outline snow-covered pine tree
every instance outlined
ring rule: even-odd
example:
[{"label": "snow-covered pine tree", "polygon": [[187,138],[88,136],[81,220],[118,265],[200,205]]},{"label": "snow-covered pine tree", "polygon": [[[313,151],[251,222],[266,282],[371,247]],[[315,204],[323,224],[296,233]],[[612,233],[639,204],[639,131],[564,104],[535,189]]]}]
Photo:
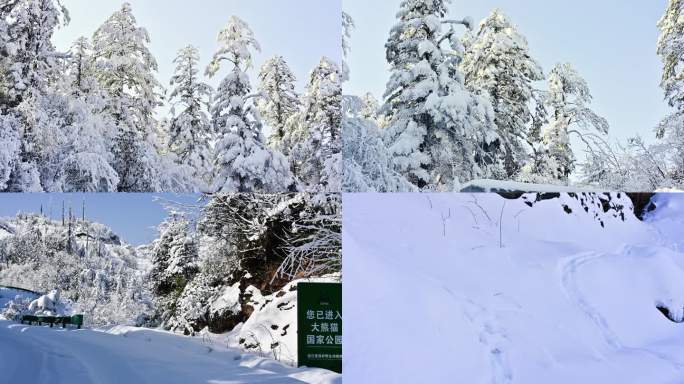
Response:
[{"label": "snow-covered pine tree", "polygon": [[[342,114],[341,125],[341,134],[343,142],[342,153],[342,190],[346,192],[398,192],[413,191],[415,187],[405,178],[394,170],[388,149],[383,140],[383,136],[378,126],[378,115],[380,108],[379,102],[370,92],[363,97],[344,95],[342,99],[341,110]],[[348,14],[343,13],[343,51],[345,62],[351,50],[350,38],[354,22]],[[342,80],[347,81],[349,76],[349,68],[343,69]]]},{"label": "snow-covered pine tree", "polygon": [[157,183],[153,162],[156,154],[152,144],[148,142],[148,136],[154,124],[153,111],[160,103],[160,85],[155,78],[153,72],[157,70],[157,63],[147,46],[150,41],[148,33],[144,28],[138,26],[129,3],[125,3],[93,34],[93,43],[95,75],[103,89],[108,92],[111,102],[107,107],[107,111],[113,118],[119,130],[113,149],[115,156],[114,166],[120,178],[119,192],[147,191],[154,190]]},{"label": "snow-covered pine tree", "polygon": [[[172,89],[169,98],[172,104],[172,116],[169,125],[170,134],[169,141],[169,149],[177,155],[180,162],[190,167],[194,172],[193,176],[199,183],[209,185],[211,172],[211,153],[210,142],[212,135],[211,123],[208,115],[205,111],[209,104],[213,90],[209,85],[203,82],[198,78],[199,52],[196,47],[189,45],[179,51],[175,60],[176,70],[170,82]],[[175,112],[178,105],[183,109],[176,116]]]},{"label": "snow-covered pine tree", "polygon": [[510,179],[517,174],[527,159],[528,150],[525,145],[528,135],[528,124],[533,120],[533,113],[530,109],[533,92],[532,82],[545,79],[539,63],[530,55],[526,39],[500,10],[496,9],[481,22],[478,33],[467,41],[464,58],[460,66],[465,78],[465,84],[469,89],[490,99],[495,112],[495,121],[499,137],[499,141],[490,147],[498,161],[502,163],[506,173],[506,179]]},{"label": "snow-covered pine tree", "polygon": [[343,58],[341,74],[341,82],[349,81],[350,71],[348,64],[347,59],[351,51],[351,45],[350,40],[352,32],[355,27],[354,21],[352,17],[347,12],[342,12],[342,42]]},{"label": "snow-covered pine tree", "polygon": [[359,116],[372,121],[377,122],[378,116],[378,112],[380,108],[379,102],[372,93],[368,92],[361,98],[362,104],[362,108],[359,112]]},{"label": "snow-covered pine tree", "polygon": [[342,143],[340,131],[341,127],[341,95],[340,72],[339,67],[327,57],[323,57],[318,65],[310,74],[306,93],[304,97],[304,112],[301,122],[303,126],[302,135],[295,144],[291,154],[291,159],[296,176],[304,185],[305,190],[309,192],[337,192],[341,191],[342,166],[341,149]]},{"label": "snow-covered pine tree", "polygon": [[570,135],[575,134],[588,146],[594,145],[597,140],[601,141],[601,135],[607,134],[609,130],[609,125],[606,119],[597,114],[589,108],[592,98],[587,82],[578,74],[569,63],[555,65],[548,78],[549,86],[547,97],[547,108],[550,114],[549,118],[550,122],[545,128],[543,136],[549,163],[555,167],[544,167],[547,174],[541,176],[556,180],[566,184],[575,167],[575,157],[571,148]]},{"label": "snow-covered pine tree", "polygon": [[343,192],[406,192],[415,190],[415,186],[394,170],[387,148],[383,140],[383,136],[374,119],[367,116],[370,109],[365,101],[356,96],[343,96],[342,136],[343,140]]},{"label": "snow-covered pine tree", "polygon": [[11,114],[18,119],[21,138],[19,161],[15,162],[8,183],[7,190],[15,192],[36,192],[43,191],[40,181],[39,164],[42,160],[36,137],[36,120],[40,113],[38,109],[39,99],[46,93],[49,80],[56,68],[59,55],[55,50],[51,40],[54,31],[61,25],[68,23],[69,19],[68,13],[59,0],[20,0],[6,2],[0,8],[2,23],[0,34],[5,41],[0,49],[4,52],[0,61],[0,90],[2,103],[0,113]]},{"label": "snow-covered pine tree", "polygon": [[[402,0],[397,17],[399,22],[391,29],[386,48],[386,55],[391,68],[391,76],[386,88],[383,113],[389,117],[387,140],[395,169],[420,188],[435,190],[453,190],[460,181],[489,176],[492,160],[487,152],[486,147],[497,139],[493,110],[487,100],[472,94],[465,87],[463,77],[457,70],[456,65],[462,56],[462,47],[455,33],[454,24],[469,24],[468,19],[459,22],[444,20],[450,0]],[[451,24],[449,31],[443,32],[443,24]],[[445,42],[450,42],[450,49],[441,46]]]},{"label": "snow-covered pine tree", "polygon": [[88,92],[92,90],[94,77],[93,78],[92,53],[92,45],[86,37],[82,36],[77,39],[72,45],[69,59],[68,60],[68,73],[73,91],[78,96]]},{"label": "snow-covered pine tree", "polygon": [[296,78],[282,56],[275,56],[264,63],[260,71],[259,76],[260,83],[258,89],[261,94],[261,98],[258,103],[258,107],[262,117],[266,120],[272,131],[269,140],[269,146],[288,156],[291,148],[284,140],[286,136],[287,122],[290,118],[298,112],[301,104],[298,95],[295,90]]},{"label": "snow-covered pine tree", "polygon": [[665,118],[656,129],[657,137],[667,143],[670,148],[672,165],[673,169],[668,171],[675,183],[680,186],[684,185],[684,69],[683,65],[684,61],[684,0],[669,0],[667,8],[658,25],[660,34],[657,45],[657,52],[663,63],[663,73],[661,83],[661,87],[664,91],[668,104],[675,109],[673,113]]},{"label": "snow-covered pine tree", "polygon": [[11,175],[16,166],[20,152],[21,144],[19,129],[19,122],[13,115],[4,115],[0,114],[0,192],[4,191],[8,189]]},{"label": "snow-covered pine tree", "polygon": [[0,33],[9,39],[2,49],[8,53],[8,60],[11,65],[7,66],[3,75],[6,79],[9,107],[16,106],[24,100],[37,95],[44,91],[47,86],[49,72],[54,69],[58,56],[51,41],[54,31],[60,26],[69,23],[69,14],[59,0],[20,0],[6,2],[0,10],[6,32]]},{"label": "snow-covered pine tree", "polygon": [[261,118],[254,104],[255,95],[250,94],[252,88],[246,71],[252,66],[252,50],[260,50],[259,45],[247,23],[233,15],[226,27],[219,33],[218,40],[220,45],[205,73],[211,77],[215,76],[221,68],[221,63],[226,61],[232,65],[231,72],[224,78],[216,91],[213,104],[210,110],[215,131],[220,135],[215,148],[214,173],[214,183],[213,190],[219,192],[255,192],[272,193],[286,191],[293,188],[294,183],[287,160],[282,154],[267,147],[263,139]]},{"label": "snow-covered pine tree", "polygon": [[198,255],[197,245],[194,238],[189,233],[189,223],[186,219],[173,215],[159,226],[160,238],[155,241],[152,258],[153,265],[148,277],[149,281],[152,282],[152,289],[157,302],[157,318],[162,325],[172,316],[176,301],[185,287],[198,271],[197,259]]}]

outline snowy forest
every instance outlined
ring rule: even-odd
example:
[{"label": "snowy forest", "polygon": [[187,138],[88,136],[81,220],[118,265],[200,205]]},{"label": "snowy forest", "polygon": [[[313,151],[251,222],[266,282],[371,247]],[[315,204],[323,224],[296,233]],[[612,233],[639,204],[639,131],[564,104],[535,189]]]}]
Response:
[{"label": "snowy forest", "polygon": [[[502,11],[495,9],[478,24],[465,15],[449,14],[450,0],[402,0],[385,46],[390,75],[382,101],[370,94],[343,96],[344,181],[343,188],[346,192],[459,191],[463,184],[479,180],[507,180],[545,185],[591,187],[610,190],[641,191],[684,188],[684,107],[682,65],[684,58],[684,3],[679,0],[670,0],[659,24],[660,36],[655,47],[663,65],[661,88],[671,111],[655,129],[656,139],[653,143],[637,135],[622,143],[610,138],[610,123],[593,110],[591,86],[570,63],[560,63],[545,71],[531,54],[526,38]],[[347,59],[352,47],[354,21],[351,15],[343,14],[343,51]],[[584,146],[585,157],[573,150],[573,140]],[[343,80],[349,80],[349,66],[343,63]]]},{"label": "snowy forest", "polygon": [[[66,306],[76,313],[84,313],[87,326],[126,325],[159,328],[189,335],[230,333],[226,341],[237,347],[286,362],[296,361],[296,285],[299,280],[339,282],[341,278],[341,195],[295,193],[291,194],[220,194],[212,197],[200,196],[194,205],[166,201],[168,216],[158,227],[158,238],[149,244],[133,247],[106,226],[90,221],[85,214],[87,207],[63,208],[61,219],[50,218],[43,212],[32,214],[22,213],[0,220],[0,283],[43,292],[59,289]],[[3,315],[8,319],[27,313],[26,303],[13,303]]]},{"label": "snowy forest", "polygon": [[[217,32],[216,48],[208,67],[200,67],[200,51],[192,45],[180,47],[174,63],[176,70],[171,79],[157,79],[158,64],[149,47],[153,37],[138,23],[130,4],[124,2],[91,36],[78,38],[67,53],[58,51],[51,40],[56,30],[70,23],[69,12],[59,0],[3,0],[0,4],[0,192],[192,192],[215,193],[252,192],[339,192],[341,188],[341,139],[339,131],[341,115],[341,68],[326,56],[311,70],[304,91],[296,90],[296,78],[284,57],[275,55],[260,66],[257,79],[251,79],[247,72],[255,66],[254,53],[260,50],[258,38],[247,23],[236,16],[230,17],[225,28]],[[208,84],[207,79],[222,79],[215,90]],[[168,116],[160,116],[161,106],[169,109]]]}]

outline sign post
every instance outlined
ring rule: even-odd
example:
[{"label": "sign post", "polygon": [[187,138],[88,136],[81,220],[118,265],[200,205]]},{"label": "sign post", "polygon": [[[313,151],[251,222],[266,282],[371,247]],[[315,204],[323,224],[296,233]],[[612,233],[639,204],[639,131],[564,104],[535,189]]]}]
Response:
[{"label": "sign post", "polygon": [[342,284],[334,283],[299,283],[297,288],[298,316],[298,360],[299,366],[318,367],[342,373]]}]

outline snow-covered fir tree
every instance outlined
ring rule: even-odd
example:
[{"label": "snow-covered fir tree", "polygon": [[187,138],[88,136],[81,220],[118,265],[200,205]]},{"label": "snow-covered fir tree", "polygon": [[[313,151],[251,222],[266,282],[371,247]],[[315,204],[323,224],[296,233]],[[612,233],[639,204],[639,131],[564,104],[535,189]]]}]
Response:
[{"label": "snow-covered fir tree", "polygon": [[156,186],[154,164],[154,149],[148,141],[148,137],[154,124],[153,111],[160,103],[160,85],[153,75],[157,68],[157,63],[147,46],[151,40],[145,28],[138,26],[129,3],[124,3],[120,10],[111,15],[93,35],[93,46],[95,65],[95,75],[103,89],[107,91],[112,101],[107,107],[107,112],[112,115],[118,128],[118,132],[113,151],[115,156],[114,166],[120,178],[118,189],[122,192],[145,191],[154,190]]},{"label": "snow-covered fir tree", "polygon": [[671,169],[667,172],[675,184],[680,186],[684,185],[684,70],[682,66],[684,62],[684,2],[680,0],[669,0],[665,13],[658,23],[660,34],[657,44],[657,52],[663,62],[663,71],[661,83],[661,87],[664,91],[665,97],[669,105],[675,110],[661,122],[657,128],[657,137],[667,144],[668,150],[671,154],[669,161],[672,165]]},{"label": "snow-covered fir tree", "polygon": [[352,17],[347,12],[342,12],[342,49],[344,58],[342,63],[341,76],[341,81],[344,82],[349,80],[350,74],[350,70],[347,61],[347,59],[351,51],[351,45],[350,40],[352,32],[355,27],[354,21]]},{"label": "snow-covered fir tree", "polygon": [[541,67],[531,56],[526,39],[500,10],[496,9],[481,22],[479,29],[475,36],[467,40],[465,54],[460,67],[464,75],[467,87],[477,93],[489,98],[495,111],[495,120],[499,141],[490,146],[498,161],[502,163],[508,180],[516,175],[527,159],[528,150],[525,143],[528,138],[528,126],[533,118],[530,103],[533,97],[533,82],[543,80],[544,76]]},{"label": "snow-covered fir tree", "polygon": [[[453,190],[460,181],[491,175],[490,165],[494,162],[486,147],[497,140],[493,111],[488,101],[468,91],[465,86],[463,77],[454,64],[461,60],[463,48],[455,32],[455,24],[469,24],[466,20],[459,22],[446,20],[448,0],[402,0],[397,16],[398,21],[391,31],[386,47],[386,56],[391,68],[391,76],[386,88],[384,112],[388,117],[387,140],[395,169],[420,188],[435,190]],[[452,25],[444,32],[443,24]],[[449,47],[442,46],[448,41]]]},{"label": "snow-covered fir tree", "polygon": [[[180,50],[174,62],[176,66],[175,73],[170,82],[172,89],[169,98],[172,103],[172,117],[169,125],[170,129],[169,146],[170,150],[177,155],[180,162],[190,167],[194,172],[194,179],[207,185],[210,181],[212,161],[210,143],[212,132],[211,122],[206,111],[213,91],[211,87],[198,77],[199,69],[199,52],[196,47],[189,45]],[[182,108],[179,114],[175,113],[178,108]]]},{"label": "snow-covered fir tree", "polygon": [[0,62],[2,101],[0,113],[14,115],[19,121],[21,140],[19,160],[15,161],[6,190],[16,192],[38,192],[43,190],[40,181],[39,163],[42,159],[36,136],[37,105],[47,90],[49,80],[55,68],[59,56],[55,50],[51,40],[54,31],[61,25],[68,23],[69,18],[68,13],[58,0],[21,0],[6,2],[1,9],[3,21],[0,33],[6,41],[1,49],[6,53]]},{"label": "snow-covered fir tree", "polygon": [[292,161],[295,174],[304,185],[305,190],[312,192],[335,192],[340,190],[342,160],[341,156],[342,142],[340,129],[341,121],[341,95],[340,72],[339,67],[327,57],[323,57],[318,65],[310,74],[306,93],[304,97],[304,110],[301,122],[303,126],[300,136],[295,144],[291,154]]},{"label": "snow-covered fir tree", "polygon": [[210,111],[212,116],[214,128],[220,136],[215,148],[214,173],[214,191],[227,192],[281,192],[292,188],[294,183],[287,160],[281,153],[269,149],[264,142],[262,131],[262,122],[254,102],[255,95],[251,94],[252,88],[246,71],[252,66],[252,51],[261,49],[247,23],[233,15],[226,27],[219,34],[219,47],[205,73],[211,77],[216,75],[225,60],[232,66],[230,73],[223,79],[215,93],[213,104]]},{"label": "snow-covered fir tree", "polygon": [[271,147],[282,152],[283,154],[288,155],[291,149],[289,144],[285,142],[287,125],[287,121],[299,111],[300,105],[299,95],[295,91],[296,78],[282,56],[275,56],[264,63],[260,70],[259,77],[260,82],[258,89],[261,97],[257,105],[262,116],[271,129],[271,134],[268,141]]},{"label": "snow-covered fir tree", "polygon": [[[16,106],[24,100],[38,95],[46,89],[50,72],[54,68],[58,56],[51,41],[54,31],[60,26],[69,22],[69,14],[59,0],[21,0],[10,1],[3,5],[1,10],[6,31],[7,45],[2,49],[7,51],[10,64],[5,70],[4,76],[7,82],[7,89],[10,106]],[[7,25],[7,19],[12,21]]]},{"label": "snow-covered fir tree", "polygon": [[607,120],[597,114],[589,108],[592,98],[587,82],[578,74],[569,63],[556,65],[551,71],[548,78],[549,86],[547,97],[547,107],[550,114],[549,123],[544,129],[543,138],[546,149],[544,156],[546,160],[541,163],[547,164],[544,170],[538,170],[542,177],[552,180],[557,180],[566,184],[570,175],[575,169],[575,157],[571,147],[570,135],[574,134],[588,146],[592,146],[595,142],[608,133],[609,127]]},{"label": "snow-covered fir tree", "polygon": [[343,152],[343,172],[342,185],[344,192],[402,192],[415,191],[416,187],[405,178],[394,170],[388,150],[383,140],[382,132],[375,121],[368,116],[370,109],[367,103],[357,96],[344,96],[342,106],[343,111],[342,124]]},{"label": "snow-covered fir tree", "polygon": [[72,45],[67,66],[68,73],[73,91],[77,96],[92,91],[95,86],[94,81],[92,43],[85,37],[79,37]]},{"label": "snow-covered fir tree", "polygon": [[172,315],[175,302],[181,292],[198,271],[197,256],[197,247],[194,239],[189,232],[189,222],[181,217],[172,217],[159,226],[160,238],[155,242],[152,252],[152,261],[153,265],[148,277],[152,284],[152,290],[155,296],[157,311],[157,320],[163,327]]},{"label": "snow-covered fir tree", "polygon": [[18,120],[13,115],[0,115],[0,192],[9,189],[9,183],[12,172],[16,169],[16,164],[18,161],[21,145]]},{"label": "snow-covered fir tree", "polygon": [[[342,97],[342,107],[341,134],[343,142],[342,187],[345,192],[393,192],[412,191],[416,188],[404,177],[395,171],[388,149],[383,139],[383,134],[378,126],[379,102],[370,92],[361,98],[349,95]],[[354,22],[349,14],[343,14],[343,26],[345,30],[343,37],[343,52],[346,66],[346,59],[351,51],[351,45],[349,40]],[[343,69],[343,82],[349,78],[349,67],[346,74]]]}]

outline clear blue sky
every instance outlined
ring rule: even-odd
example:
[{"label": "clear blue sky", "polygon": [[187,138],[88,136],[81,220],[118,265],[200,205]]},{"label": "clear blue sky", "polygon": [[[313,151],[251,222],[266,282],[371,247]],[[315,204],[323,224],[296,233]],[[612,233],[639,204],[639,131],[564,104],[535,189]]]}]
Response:
[{"label": "clear blue sky", "polygon": [[[653,129],[668,111],[660,88],[661,64],[656,52],[658,30],[656,25],[666,7],[666,0],[575,0],[569,1],[527,0],[454,0],[450,8],[450,17],[459,19],[470,15],[477,24],[497,6],[518,26],[520,32],[527,37],[532,55],[540,62],[546,73],[558,62],[571,62],[587,80],[594,96],[593,108],[610,121],[611,136],[622,140],[638,133],[650,140],[654,138]],[[364,0],[345,0],[343,7],[356,21],[356,29],[352,37],[352,52],[350,57],[351,81],[345,85],[345,93],[360,94],[369,91],[381,98],[388,78],[384,47],[401,0],[368,1]]]},{"label": "clear blue sky", "polygon": [[165,202],[169,201],[192,205],[199,204],[200,195],[160,194],[132,194],[118,193],[86,194],[42,194],[23,193],[19,194],[0,194],[0,217],[14,217],[18,212],[29,213],[39,213],[42,205],[44,214],[56,220],[61,220],[62,203],[64,200],[67,211],[70,205],[75,215],[81,217],[82,202],[85,201],[86,219],[107,225],[126,242],[135,246],[149,243],[157,237],[156,227],[167,217]]},{"label": "clear blue sky", "polygon": [[[300,92],[303,88],[309,73],[318,63],[323,55],[339,62],[341,58],[340,38],[341,10],[341,0],[201,0],[194,2],[183,0],[152,1],[148,0],[128,0],[139,25],[147,28],[151,38],[150,48],[159,63],[158,79],[166,88],[174,70],[173,60],[179,49],[191,43],[200,49],[202,73],[217,48],[216,37],[232,15],[238,16],[249,24],[263,49],[254,59],[257,70],[265,60],[277,54],[282,55],[291,67],[298,78]],[[57,32],[52,40],[58,49],[66,51],[79,36],[91,37],[98,27],[114,12],[120,8],[124,1],[116,0],[61,0],[71,14],[71,23]],[[223,70],[209,83],[216,85],[227,70]],[[256,86],[257,80],[253,70],[252,83]]]}]

